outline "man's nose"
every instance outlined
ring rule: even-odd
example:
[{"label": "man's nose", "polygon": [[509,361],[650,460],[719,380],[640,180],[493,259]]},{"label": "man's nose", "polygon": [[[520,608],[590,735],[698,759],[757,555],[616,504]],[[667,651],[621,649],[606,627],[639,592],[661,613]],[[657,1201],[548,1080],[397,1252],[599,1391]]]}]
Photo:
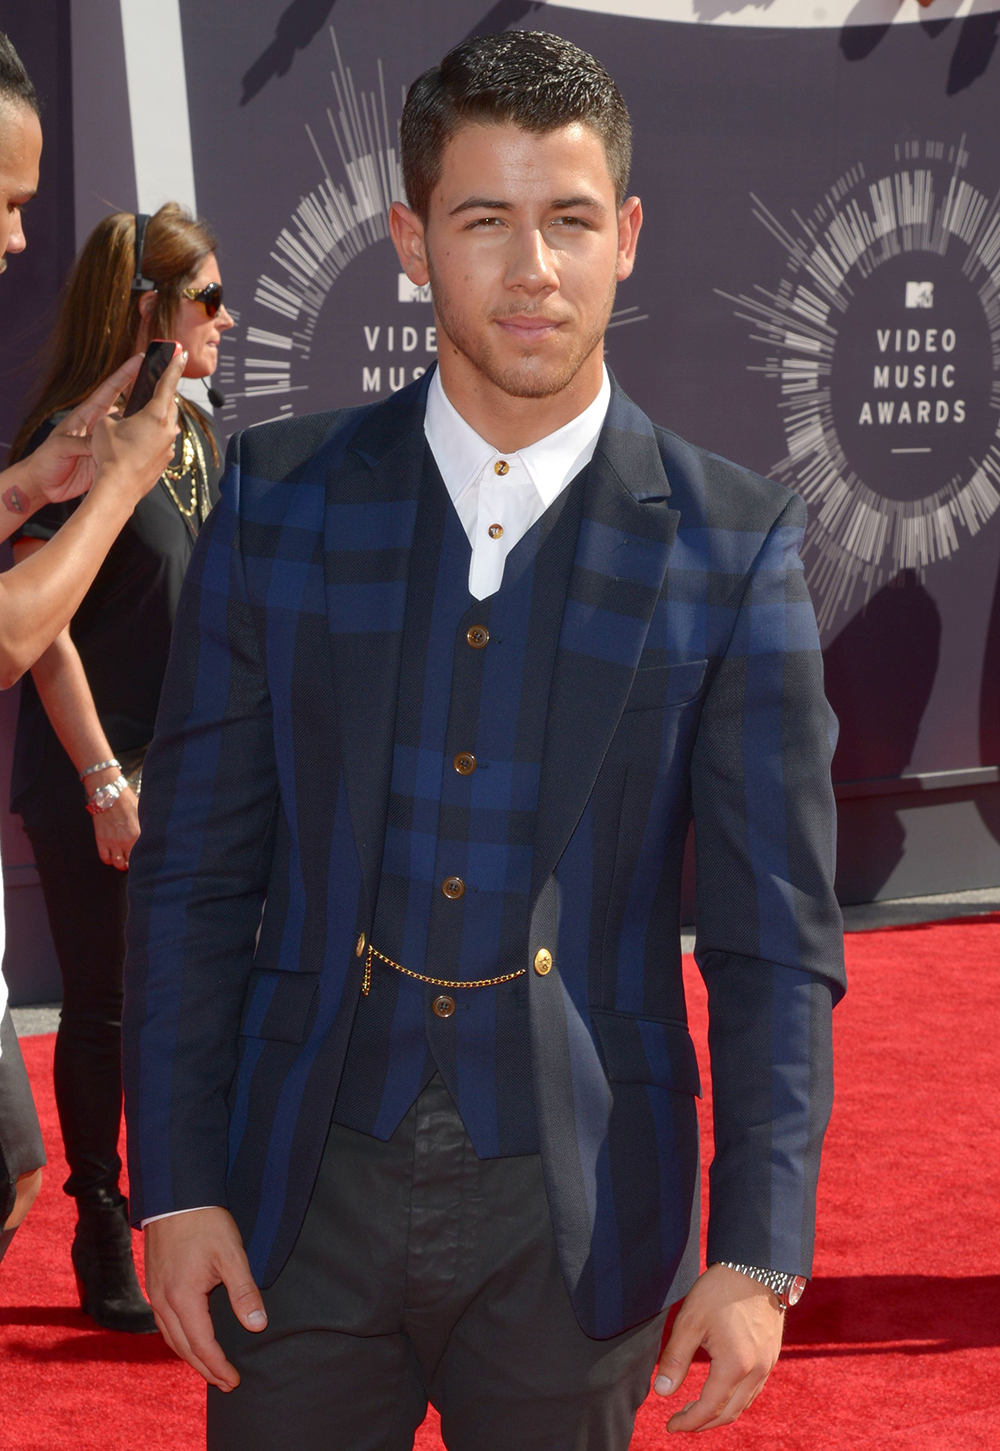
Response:
[{"label": "man's nose", "polygon": [[14,215],[5,250],[6,253],[19,253],[25,250],[26,244],[20,210],[17,210]]},{"label": "man's nose", "polygon": [[514,289],[519,288],[532,295],[554,290],[558,287],[558,276],[556,272],[552,253],[540,231],[536,229],[526,232],[518,238],[508,271],[507,286]]}]

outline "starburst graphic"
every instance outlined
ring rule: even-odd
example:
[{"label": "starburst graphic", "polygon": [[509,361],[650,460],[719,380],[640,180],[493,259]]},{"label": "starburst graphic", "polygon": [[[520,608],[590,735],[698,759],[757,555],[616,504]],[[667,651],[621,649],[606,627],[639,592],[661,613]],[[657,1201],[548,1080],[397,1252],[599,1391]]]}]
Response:
[{"label": "starburst graphic", "polygon": [[[768,356],[755,367],[776,387],[787,451],[771,474],[796,489],[811,507],[805,558],[822,628],[851,606],[859,586],[866,597],[903,570],[923,570],[954,555],[963,537],[975,536],[1000,508],[1000,202],[963,177],[970,161],[963,142],[906,142],[894,147],[894,166],[871,179],[860,162],[838,179],[808,216],[796,213],[787,227],[755,196],[752,213],[787,254],[784,273],[774,290],[756,286],[750,294],[724,294]],[[934,310],[945,287],[965,325],[956,327]],[[966,379],[983,394],[976,408],[956,393]]]},{"label": "starburst graphic", "polygon": [[[253,303],[272,319],[268,326],[252,324],[247,327],[242,387],[228,396],[231,419],[236,419],[236,402],[307,391],[309,384],[294,382],[294,364],[309,358],[319,317],[330,290],[350,263],[368,248],[388,238],[387,212],[392,201],[404,195],[396,145],[400,111],[390,117],[381,58],[377,60],[378,86],[372,91],[359,90],[341,55],[333,26],[329,30],[336,65],[331,74],[336,104],[325,111],[331,138],[318,137],[309,123],[304,129],[324,178],[296,207],[289,224],[281,229],[270,251],[271,266],[257,278]],[[281,405],[280,418],[292,413],[291,402]],[[329,160],[330,138],[340,166]]]}]

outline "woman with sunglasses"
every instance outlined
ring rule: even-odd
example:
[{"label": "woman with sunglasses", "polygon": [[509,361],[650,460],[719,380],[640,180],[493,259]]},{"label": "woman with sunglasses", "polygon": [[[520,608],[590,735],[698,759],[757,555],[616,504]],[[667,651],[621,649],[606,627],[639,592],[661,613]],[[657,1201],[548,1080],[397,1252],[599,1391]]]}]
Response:
[{"label": "woman with sunglasses", "polygon": [[[157,1328],[135,1274],[118,1150],[121,1116],[120,1029],[128,857],[139,832],[137,804],[142,758],[151,738],[179,593],[195,539],[217,496],[223,454],[210,417],[187,399],[178,396],[180,430],[171,463],[123,528],[71,623],[37,662],[23,683],[12,775],[12,808],[22,815],[35,856],[63,982],[63,1004],[56,1046],[55,1089],[69,1174],[64,1188],[77,1202],[78,1220],[71,1253],[83,1309],[103,1327],[146,1334]],[[73,269],[54,336],[49,376],[13,447],[12,459],[24,457],[102,380],[154,338],[177,339],[188,354],[185,377],[208,380],[217,367],[220,338],[234,323],[223,305],[215,239],[204,224],[170,203],[149,218],[118,212],[102,221],[88,239]],[[76,500],[39,509],[15,537],[14,558],[19,562],[51,539],[80,503]]]}]

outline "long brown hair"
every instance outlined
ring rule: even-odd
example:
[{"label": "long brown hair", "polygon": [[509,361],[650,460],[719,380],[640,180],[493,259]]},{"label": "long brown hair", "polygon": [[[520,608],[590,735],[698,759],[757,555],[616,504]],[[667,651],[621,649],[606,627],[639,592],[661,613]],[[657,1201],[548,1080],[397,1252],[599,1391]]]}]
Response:
[{"label": "long brown hair", "polygon": [[[136,219],[131,213],[117,212],[103,219],[88,237],[71,272],[50,346],[50,366],[38,399],[16,436],[11,452],[11,461],[21,458],[37,428],[55,413],[74,408],[105,378],[134,354],[142,320],[139,308],[140,293],[134,293]],[[141,273],[156,284],[156,304],[150,319],[150,337],[169,337],[184,289],[194,280],[206,257],[217,249],[217,240],[204,221],[192,219],[177,203],[168,202],[152,216],[146,229]],[[187,399],[180,399],[181,409],[192,422],[199,412]],[[217,462],[217,449],[210,429],[206,431]]]}]

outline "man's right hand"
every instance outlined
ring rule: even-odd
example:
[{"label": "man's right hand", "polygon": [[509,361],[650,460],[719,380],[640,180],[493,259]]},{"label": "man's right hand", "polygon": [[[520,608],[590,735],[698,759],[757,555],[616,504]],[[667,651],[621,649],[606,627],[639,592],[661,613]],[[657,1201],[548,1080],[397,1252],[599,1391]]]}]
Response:
[{"label": "man's right hand", "polygon": [[266,1328],[267,1318],[260,1291],[254,1282],[238,1228],[232,1216],[223,1208],[204,1208],[153,1220],[145,1228],[145,1263],[146,1289],[158,1325],[169,1346],[210,1384],[227,1393],[240,1383],[239,1373],[227,1359],[215,1336],[208,1306],[208,1296],[219,1283],[225,1285],[233,1311],[246,1330],[258,1332]]}]

